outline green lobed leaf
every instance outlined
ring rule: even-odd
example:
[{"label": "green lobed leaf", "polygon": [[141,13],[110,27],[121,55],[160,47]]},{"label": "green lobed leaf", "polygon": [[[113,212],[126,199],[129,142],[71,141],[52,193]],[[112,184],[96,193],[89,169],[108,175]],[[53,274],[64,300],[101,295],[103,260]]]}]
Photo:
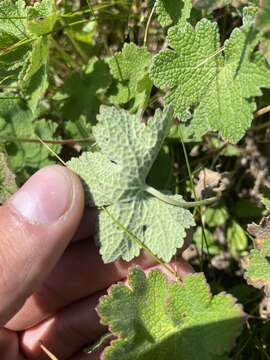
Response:
[{"label": "green lobed leaf", "polygon": [[175,26],[169,29],[167,40],[169,49],[163,50],[154,57],[150,72],[150,76],[156,86],[167,91],[165,102],[173,105],[177,114],[182,117],[187,109],[196,106],[190,125],[196,138],[211,130],[219,130],[223,138],[228,139],[233,142],[239,141],[251,123],[256,106],[254,97],[261,95],[260,87],[270,87],[270,71],[262,55],[254,52],[259,40],[258,36],[254,33],[252,24],[248,23],[240,28],[234,29],[229,39],[224,42],[224,57],[221,53],[217,24],[203,18],[194,28],[189,24],[182,26]]},{"label": "green lobed leaf", "polygon": [[148,75],[148,69],[151,59],[151,55],[146,48],[141,48],[132,43],[129,44],[125,43],[123,49],[108,60],[109,67],[114,80],[108,94],[111,102],[116,105],[122,105],[131,102],[130,107],[130,111],[134,112],[139,108],[143,107],[148,99],[152,88],[152,83]]},{"label": "green lobed leaf", "polygon": [[241,307],[232,296],[222,293],[212,296],[203,274],[194,274],[185,277],[182,283],[178,282],[168,282],[164,274],[158,270],[153,270],[146,276],[143,271],[138,268],[134,268],[129,272],[128,287],[123,284],[113,285],[109,291],[109,295],[102,297],[98,306],[98,312],[104,325],[108,325],[110,330],[117,338],[105,350],[102,356],[102,360],[153,360],[181,359],[190,360],[217,360],[226,359],[235,339],[241,332],[243,320],[243,312]]},{"label": "green lobed leaf", "polygon": [[93,124],[96,122],[96,118],[100,105],[101,105],[100,94],[104,93],[111,83],[111,77],[108,66],[106,65],[104,61],[95,57],[91,59],[81,72],[75,72],[70,75],[54,97],[54,100],[59,102],[60,107],[60,111],[65,120],[68,120],[76,124],[76,123],[80,117],[86,124]]},{"label": "green lobed leaf", "polygon": [[[1,99],[0,114],[0,136],[3,138],[10,139],[10,141],[6,141],[6,148],[12,168],[17,172],[24,171],[31,173],[32,171],[49,164],[53,162],[50,157],[51,155],[50,151],[42,144],[38,143],[28,143],[26,139],[37,140],[37,135],[44,139],[51,140],[56,140],[55,132],[58,125],[50,120],[46,121],[43,119],[39,120],[35,120],[33,114],[25,102],[19,100],[5,99]],[[51,145],[50,148],[57,153],[59,153],[62,147],[58,145]],[[23,142],[19,141],[23,138]]]},{"label": "green lobed leaf", "polygon": [[[168,132],[172,119],[173,113],[171,109],[167,109],[163,114],[158,110],[154,117],[148,120],[147,125],[141,122],[140,116],[130,115],[128,112],[111,107],[102,106],[98,118],[98,123],[93,129],[93,133],[100,151],[92,153],[88,152],[83,153],[81,157],[72,159],[67,165],[82,177],[87,189],[91,206],[106,207],[106,211],[101,210],[99,214],[97,234],[97,239],[104,262],[111,262],[121,257],[128,261],[139,255],[140,246],[115,224],[109,214],[133,234],[156,255],[166,261],[170,260],[178,248],[182,247],[186,232],[185,229],[195,224],[190,212],[184,209],[164,202],[154,197],[146,191],[146,178],[161,148],[163,142]],[[173,199],[182,199],[181,196],[175,195]]]},{"label": "green lobed leaf", "polygon": [[155,10],[159,21],[162,26],[169,26],[174,25],[178,23],[184,23],[190,16],[190,14],[192,6],[192,2],[189,0],[156,0],[156,2],[155,6],[156,6]]},{"label": "green lobed leaf", "polygon": [[2,152],[0,152],[0,204],[1,204],[9,198],[17,189],[17,187],[14,173],[12,171],[9,166],[6,154]]}]

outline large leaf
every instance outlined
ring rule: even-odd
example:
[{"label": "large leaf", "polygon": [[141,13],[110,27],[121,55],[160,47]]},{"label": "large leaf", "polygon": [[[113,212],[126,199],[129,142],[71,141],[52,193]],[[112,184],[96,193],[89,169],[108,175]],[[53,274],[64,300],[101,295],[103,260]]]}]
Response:
[{"label": "large leaf", "polygon": [[142,270],[135,268],[129,273],[129,285],[120,284],[112,286],[108,295],[102,298],[98,307],[98,312],[104,325],[108,325],[111,331],[117,338],[105,351],[102,357],[103,360],[166,360],[170,359],[199,360],[222,360],[227,359],[227,355],[233,344],[234,339],[238,336],[242,329],[243,315],[241,306],[237,305],[233,296],[222,293],[212,296],[203,274],[197,274],[186,276],[182,283],[176,282],[168,283],[164,274],[158,270],[151,271],[147,278]]},{"label": "large leaf", "polygon": [[169,49],[160,52],[154,59],[151,69],[150,75],[156,86],[168,90],[165,98],[166,104],[172,104],[180,117],[184,116],[186,110],[191,107],[196,107],[193,118],[190,125],[196,136],[200,136],[210,130],[219,130],[223,138],[236,142],[240,140],[251,123],[256,106],[254,97],[261,95],[260,87],[270,87],[270,70],[261,54],[254,52],[260,38],[254,34],[252,23],[248,22],[241,28],[236,28],[232,33],[229,39],[225,41],[224,50],[224,57],[221,53],[217,24],[203,18],[194,29],[190,24],[175,26],[169,29],[167,41]]},{"label": "large leaf", "polygon": [[[147,125],[141,122],[140,116],[129,115],[128,112],[111,107],[102,106],[97,125],[93,129],[93,133],[100,151],[94,153],[86,152],[79,158],[74,158],[67,165],[80,175],[84,181],[89,194],[91,206],[106,207],[106,211],[102,210],[99,215],[97,237],[101,253],[105,262],[111,262],[121,257],[126,260],[130,260],[139,254],[140,245],[115,224],[112,217],[119,223],[132,233],[154,253],[166,261],[170,260],[175,253],[183,244],[186,229],[194,224],[192,216],[188,210],[163,202],[147,192],[146,178],[158,154],[167,133],[172,120],[172,111],[169,109],[163,113],[157,111],[154,118],[149,119]],[[181,199],[181,196],[173,196],[174,199]]]}]

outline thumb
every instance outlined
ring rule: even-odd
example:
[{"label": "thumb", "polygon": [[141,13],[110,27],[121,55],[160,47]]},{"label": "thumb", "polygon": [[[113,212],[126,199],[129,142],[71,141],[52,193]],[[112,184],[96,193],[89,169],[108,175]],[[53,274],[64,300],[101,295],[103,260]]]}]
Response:
[{"label": "thumb", "polygon": [[0,326],[4,325],[19,309],[30,295],[48,275],[64,251],[77,228],[81,218],[84,206],[84,193],[78,177],[66,168],[59,166],[49,166],[39,171],[28,180],[25,185],[0,208]]}]

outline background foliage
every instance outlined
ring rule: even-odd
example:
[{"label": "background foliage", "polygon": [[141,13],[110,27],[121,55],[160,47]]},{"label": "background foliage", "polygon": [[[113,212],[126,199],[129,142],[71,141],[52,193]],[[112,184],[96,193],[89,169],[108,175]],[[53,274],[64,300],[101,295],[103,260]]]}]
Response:
[{"label": "background foliage", "polygon": [[[179,195],[189,202],[214,195],[218,200],[212,205],[192,207],[192,213],[196,222],[191,245],[182,255],[198,270],[206,274],[190,276],[182,285],[175,281],[166,287],[164,276],[155,271],[147,278],[138,268],[130,273],[130,287],[115,285],[108,296],[101,300],[99,310],[101,318],[120,339],[105,351],[104,359],[150,359],[157,356],[154,344],[166,354],[190,359],[195,356],[187,351],[195,345],[200,347],[202,359],[270,359],[269,284],[270,278],[269,251],[270,173],[269,169],[270,147],[270,0],[194,0],[192,4],[189,0],[63,0],[23,1],[1,0],[0,5],[0,203],[4,202],[30,175],[43,166],[58,162],[54,154],[58,154],[66,162],[84,152],[98,149],[95,136],[101,104],[129,111],[128,120],[146,122],[157,110],[171,103],[176,115],[157,157],[146,180],[148,184],[164,192]],[[120,308],[132,315],[133,323],[117,323],[116,315]],[[150,337],[149,343],[139,342],[138,333],[143,330],[141,325]],[[190,295],[194,300],[188,309],[188,302],[179,301]],[[119,120],[112,118],[113,129],[120,130]],[[163,319],[160,323],[161,331],[154,328],[156,318]],[[174,354],[172,345],[179,344],[179,353]],[[122,254],[110,254],[110,261]],[[153,302],[154,295],[161,300],[159,304]],[[157,311],[150,314],[146,304]],[[234,298],[244,306],[245,318],[243,311]],[[172,255],[168,256],[157,253],[166,260]],[[197,345],[202,333],[203,342]],[[173,232],[181,231],[173,225]],[[120,301],[126,295],[125,305]],[[223,290],[232,295],[223,295]]]}]

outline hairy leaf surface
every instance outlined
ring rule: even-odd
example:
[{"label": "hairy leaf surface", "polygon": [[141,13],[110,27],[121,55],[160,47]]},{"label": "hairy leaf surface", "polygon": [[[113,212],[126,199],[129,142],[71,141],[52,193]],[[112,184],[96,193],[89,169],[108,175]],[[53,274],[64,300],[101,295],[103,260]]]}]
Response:
[{"label": "hairy leaf surface", "polygon": [[242,308],[237,304],[232,296],[222,293],[212,296],[203,274],[197,274],[186,276],[182,283],[176,282],[168,283],[164,274],[158,270],[151,271],[147,278],[142,270],[136,268],[130,271],[128,287],[123,284],[113,285],[109,291],[109,295],[102,297],[98,307],[98,312],[104,325],[108,325],[111,331],[117,338],[104,352],[102,359],[107,360],[134,360],[150,360],[154,359],[161,360],[173,359],[198,360],[211,360],[226,359],[235,339],[241,331],[243,319]]},{"label": "hairy leaf surface", "polygon": [[253,30],[252,24],[248,23],[241,28],[236,28],[232,33],[229,39],[225,41],[224,50],[224,57],[221,53],[217,24],[203,18],[194,28],[189,24],[182,26],[175,26],[169,29],[167,41],[170,49],[163,50],[154,58],[150,73],[151,78],[157,87],[168,90],[165,100],[167,104],[173,104],[178,115],[182,118],[187,109],[196,106],[191,124],[192,129],[196,136],[201,135],[210,130],[219,130],[223,138],[236,142],[240,140],[251,123],[256,106],[254,97],[261,95],[260,87],[270,87],[270,71],[262,55],[254,51],[259,39]]},{"label": "hairy leaf surface", "polygon": [[[190,212],[184,209],[163,202],[146,192],[146,178],[158,154],[167,133],[172,120],[172,112],[170,108],[163,113],[157,111],[154,118],[149,119],[147,125],[141,121],[139,116],[131,115],[128,112],[111,107],[102,106],[97,125],[93,129],[93,133],[100,151],[94,153],[88,152],[83,153],[80,158],[74,158],[68,163],[69,167],[81,176],[85,183],[88,191],[91,206],[106,207],[106,211],[100,211],[98,223],[97,238],[104,262],[111,262],[121,257],[128,261],[139,255],[140,246],[115,224],[109,214],[133,234],[155,254],[166,261],[170,260],[175,253],[177,248],[181,248],[186,233],[185,229],[193,225],[194,221]],[[178,194],[175,198],[182,199]]]}]

